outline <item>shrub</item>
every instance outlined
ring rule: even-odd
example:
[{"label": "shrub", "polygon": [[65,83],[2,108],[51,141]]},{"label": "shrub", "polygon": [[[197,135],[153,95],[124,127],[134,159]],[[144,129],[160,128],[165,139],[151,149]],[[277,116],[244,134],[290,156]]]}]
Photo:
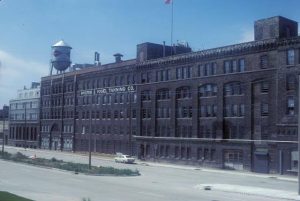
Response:
[{"label": "shrub", "polygon": [[25,159],[27,159],[29,158],[25,155],[19,152],[18,152],[12,156],[13,161],[14,160],[21,161]]},{"label": "shrub", "polygon": [[76,173],[87,173],[93,175],[106,175],[127,176],[136,176],[140,175],[139,171],[137,170],[123,169],[118,169],[111,167],[106,167],[100,166],[101,167],[92,166],[90,170],[87,164],[76,163],[70,162],[66,162],[62,160],[59,160],[55,158],[54,157],[50,159],[40,158],[31,159],[25,155],[19,152],[15,153],[17,154],[12,154],[5,152],[4,153],[0,155],[2,159],[10,160],[29,164],[55,168],[69,171],[73,171]]}]

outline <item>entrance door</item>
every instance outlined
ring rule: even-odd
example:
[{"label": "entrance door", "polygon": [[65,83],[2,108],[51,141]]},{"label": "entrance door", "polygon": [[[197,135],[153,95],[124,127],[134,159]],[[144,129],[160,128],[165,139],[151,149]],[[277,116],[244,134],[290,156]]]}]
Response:
[{"label": "entrance door", "polygon": [[54,144],[54,150],[57,150],[57,141],[55,141]]},{"label": "entrance door", "polygon": [[268,155],[269,154],[255,153],[254,155],[254,172],[261,173],[269,173]]},{"label": "entrance door", "polygon": [[144,146],[142,143],[140,146],[139,159],[144,160],[144,155],[145,153],[144,152],[145,148],[144,150]]}]

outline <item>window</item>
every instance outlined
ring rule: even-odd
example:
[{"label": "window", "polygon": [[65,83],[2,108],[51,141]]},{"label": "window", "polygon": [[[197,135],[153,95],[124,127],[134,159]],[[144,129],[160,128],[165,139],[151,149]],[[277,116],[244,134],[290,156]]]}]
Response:
[{"label": "window", "polygon": [[212,115],[212,109],[211,105],[207,105],[206,108],[206,115],[207,117],[211,117]]},{"label": "window", "polygon": [[124,94],[120,94],[120,98],[119,102],[122,103],[126,102],[125,101],[125,95]]},{"label": "window", "polygon": [[298,168],[298,151],[291,151],[291,170],[297,170]]},{"label": "window", "polygon": [[260,67],[261,69],[265,69],[268,68],[268,56],[266,55],[262,55],[260,58]]},{"label": "window", "polygon": [[287,65],[294,65],[295,63],[295,53],[294,49],[291,49],[287,51]]},{"label": "window", "polygon": [[263,82],[261,82],[261,93],[268,93],[269,89],[269,83],[265,81]]},{"label": "window", "polygon": [[191,98],[191,92],[189,87],[182,87],[176,90],[176,98],[178,99]]},{"label": "window", "polygon": [[170,78],[170,70],[168,69],[166,70],[162,70],[156,71],[156,80],[157,82],[162,81],[168,81]]},{"label": "window", "polygon": [[216,117],[217,113],[217,105],[212,105],[212,116],[215,117]]},{"label": "window", "polygon": [[239,67],[238,71],[240,72],[244,72],[245,70],[245,59],[239,59]]},{"label": "window", "polygon": [[295,101],[294,97],[288,97],[287,102],[287,114],[290,115],[295,115]]},{"label": "window", "polygon": [[142,101],[147,101],[151,100],[150,94],[150,90],[144,90],[146,91],[142,91],[141,96]]},{"label": "window", "polygon": [[204,65],[204,76],[208,76],[210,73],[210,64],[208,63]]},{"label": "window", "polygon": [[116,109],[114,112],[114,119],[118,119],[118,115],[119,113]]},{"label": "window", "polygon": [[227,163],[241,163],[242,165],[243,161],[243,155],[242,151],[236,150],[225,150],[224,153],[224,162]]},{"label": "window", "polygon": [[269,108],[267,103],[262,103],[261,106],[261,116],[268,116],[269,112]]},{"label": "window", "polygon": [[170,99],[170,91],[167,89],[161,89],[157,91],[157,100],[163,100]]},{"label": "window", "polygon": [[224,73],[226,74],[231,72],[231,68],[230,61],[225,61],[224,64]]},{"label": "window", "polygon": [[118,94],[115,94],[114,97],[114,103],[117,104],[118,102]]},{"label": "window", "polygon": [[231,111],[232,116],[238,116],[238,106],[239,105],[236,104],[232,105],[231,109],[232,107],[232,113]]},{"label": "window", "polygon": [[188,66],[184,67],[182,67],[176,68],[176,79],[184,79],[189,78],[191,77],[191,73],[192,67]]},{"label": "window", "polygon": [[197,148],[197,160],[202,160],[202,148]]},{"label": "window", "polygon": [[192,118],[192,107],[178,107],[177,110],[177,118]]},{"label": "window", "polygon": [[198,75],[199,77],[204,76],[205,72],[204,74],[204,66],[202,65],[198,65]]},{"label": "window", "polygon": [[237,72],[238,71],[237,60],[233,60],[231,61],[232,69],[231,67],[232,71],[230,72]]},{"label": "window", "polygon": [[217,94],[217,85],[215,84],[206,84],[200,87],[199,88],[199,97],[203,97],[216,96]]},{"label": "window", "polygon": [[141,83],[149,83],[151,80],[151,72],[145,72],[147,73],[142,73],[141,76]]},{"label": "window", "polygon": [[231,82],[233,83],[228,83],[224,85],[224,93],[226,96],[233,95],[239,95],[243,94],[243,89],[242,91],[241,83],[239,82]]},{"label": "window", "polygon": [[286,89],[289,90],[295,90],[296,88],[296,79],[295,75],[288,75],[286,79]]},{"label": "window", "polygon": [[224,73],[226,74],[228,73],[243,72],[245,71],[245,59],[240,59],[238,60],[230,60],[224,61]]},{"label": "window", "polygon": [[217,72],[217,64],[215,62],[211,64],[211,75],[215,75]]},{"label": "window", "polygon": [[242,104],[240,106],[239,116],[245,116],[245,106],[246,105]]}]

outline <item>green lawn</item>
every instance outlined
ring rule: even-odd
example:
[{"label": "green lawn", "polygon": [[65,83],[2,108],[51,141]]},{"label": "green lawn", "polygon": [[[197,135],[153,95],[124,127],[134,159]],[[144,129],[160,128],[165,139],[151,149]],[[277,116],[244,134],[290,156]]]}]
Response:
[{"label": "green lawn", "polygon": [[1,191],[0,192],[0,201],[32,201],[32,200],[21,197],[7,192]]}]

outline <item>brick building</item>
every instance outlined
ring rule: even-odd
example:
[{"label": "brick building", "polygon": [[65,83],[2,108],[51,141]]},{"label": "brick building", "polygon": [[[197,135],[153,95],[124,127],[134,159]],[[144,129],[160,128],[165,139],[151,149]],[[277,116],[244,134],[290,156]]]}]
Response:
[{"label": "brick building", "polygon": [[182,45],[172,47],[150,43],[144,43],[137,46],[137,59],[122,61],[121,54],[116,54],[116,62],[77,71],[42,78],[41,95],[41,147],[47,149],[57,149],[79,151],[88,151],[88,141],[90,132],[92,137],[92,149],[97,152],[111,153],[120,152],[132,154],[146,160],[166,161],[180,163],[262,172],[290,173],[296,171],[298,163],[297,156],[297,118],[298,114],[297,77],[300,60],[300,40],[297,22],[279,16],[255,21],[255,41],[194,52],[187,46]]}]

